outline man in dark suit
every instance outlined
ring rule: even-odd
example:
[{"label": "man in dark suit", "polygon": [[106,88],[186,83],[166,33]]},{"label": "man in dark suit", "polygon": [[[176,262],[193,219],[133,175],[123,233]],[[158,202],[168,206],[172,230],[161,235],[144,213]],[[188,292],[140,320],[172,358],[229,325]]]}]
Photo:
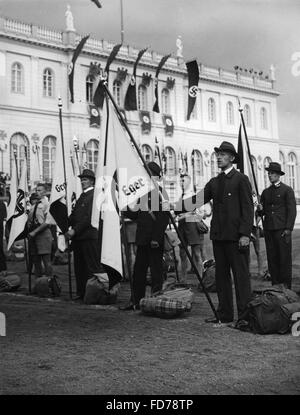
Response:
[{"label": "man in dark suit", "polygon": [[[147,269],[150,265],[152,292],[156,292],[161,290],[163,281],[163,264],[164,234],[169,221],[169,212],[162,210],[162,202],[157,203],[158,209],[150,210],[153,205],[153,201],[157,198],[157,191],[154,190],[141,198],[140,205],[140,209],[136,211],[128,210],[123,213],[130,219],[137,221],[136,240],[137,249],[133,275],[133,297],[129,303],[123,307],[120,307],[121,310],[128,310],[139,309],[139,303],[141,298],[145,297],[146,281]],[[148,166],[152,174],[154,179],[158,179],[161,174],[161,168],[154,162],[149,162]]]},{"label": "man in dark suit", "polygon": [[[204,190],[204,204],[213,201],[213,212],[210,233],[216,265],[216,285],[219,304],[217,310],[221,322],[228,323],[233,321],[234,315],[232,284],[230,271],[232,271],[235,288],[238,317],[241,316],[251,298],[251,289],[248,265],[248,254],[251,231],[253,224],[254,212],[251,185],[247,176],[239,172],[233,167],[233,163],[237,163],[239,157],[231,143],[224,141],[219,148],[215,148],[218,166],[222,170],[219,175],[208,182]],[[210,318],[205,322],[217,322],[216,318]]]},{"label": "man in dark suit", "polygon": [[269,271],[271,275],[272,285],[282,283],[286,285],[286,287],[291,288],[292,278],[292,233],[296,217],[296,202],[293,189],[280,181],[280,177],[285,174],[281,169],[281,165],[276,162],[271,162],[269,166],[265,169],[268,173],[271,186],[266,189],[262,192],[260,204],[258,207],[259,214],[264,217],[264,223],[263,221],[268,264]]},{"label": "man in dark suit", "polygon": [[98,230],[91,225],[91,219],[93,200],[95,177],[94,172],[85,168],[80,176],[83,193],[82,193],[76,202],[74,209],[69,218],[69,223],[71,227],[65,235],[67,239],[72,239],[72,247],[74,255],[74,267],[77,290],[77,299],[83,299],[84,297],[87,280],[93,276],[93,274],[101,272],[99,248],[98,243]]}]

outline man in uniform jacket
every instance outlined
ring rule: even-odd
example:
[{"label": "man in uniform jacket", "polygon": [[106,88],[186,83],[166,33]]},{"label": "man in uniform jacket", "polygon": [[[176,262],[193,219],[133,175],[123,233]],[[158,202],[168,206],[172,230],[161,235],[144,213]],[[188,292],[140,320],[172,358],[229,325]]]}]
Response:
[{"label": "man in uniform jacket", "polygon": [[84,299],[85,291],[87,280],[93,276],[93,274],[101,272],[99,248],[98,243],[98,230],[91,225],[91,219],[93,200],[95,177],[94,172],[88,169],[84,169],[80,177],[83,192],[77,200],[73,211],[69,217],[69,224],[71,227],[66,234],[67,239],[72,239],[72,247],[74,255],[74,267],[77,290],[77,299]]},{"label": "man in uniform jacket", "polygon": [[276,162],[271,162],[269,166],[265,169],[268,173],[269,178],[271,185],[262,192],[260,204],[258,208],[259,213],[264,219],[263,223],[268,264],[269,271],[271,275],[272,285],[282,283],[286,285],[286,287],[291,288],[292,278],[292,257],[291,253],[292,249],[292,233],[296,217],[296,203],[293,189],[280,181],[280,177],[285,174],[281,169],[281,165]]},{"label": "man in uniform jacket", "polygon": [[[143,208],[136,211],[128,210],[123,213],[130,219],[135,220],[137,224],[136,239],[137,250],[133,274],[133,297],[129,303],[119,309],[128,310],[139,309],[139,303],[141,298],[145,297],[146,279],[148,267],[150,266],[151,278],[152,292],[156,292],[162,290],[163,276],[163,262],[164,236],[169,220],[169,212],[162,210],[162,204],[158,203],[158,209],[151,211],[149,208],[154,199],[157,195],[157,191],[154,190],[141,198],[140,204]],[[161,175],[161,169],[156,162],[149,162],[148,166],[155,179]]]},{"label": "man in uniform jacket", "polygon": [[[205,204],[213,200],[213,209],[210,232],[210,237],[212,241],[216,267],[216,286],[219,304],[217,311],[221,322],[228,323],[233,321],[234,315],[232,284],[230,271],[232,271],[235,287],[238,318],[242,315],[251,297],[251,288],[248,261],[249,245],[254,216],[254,211],[251,185],[247,176],[239,172],[233,167],[233,163],[237,163],[239,157],[231,143],[224,141],[219,148],[214,148],[217,155],[218,166],[221,170],[220,174],[209,181],[203,191],[198,192],[195,198],[194,208]],[[182,201],[178,201],[175,209],[182,209]],[[206,322],[218,322],[215,318],[206,319]],[[184,211],[187,205],[191,206],[191,203],[186,203],[183,207]]]}]

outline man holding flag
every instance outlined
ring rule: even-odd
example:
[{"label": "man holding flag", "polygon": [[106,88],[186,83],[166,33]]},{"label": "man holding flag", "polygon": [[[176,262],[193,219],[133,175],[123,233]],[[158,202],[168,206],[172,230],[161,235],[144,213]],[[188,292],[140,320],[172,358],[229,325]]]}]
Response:
[{"label": "man holding flag", "polygon": [[[146,284],[146,277],[148,268],[150,265],[152,293],[161,291],[163,282],[163,265],[164,237],[165,231],[169,222],[169,217],[168,212],[163,211],[161,201],[158,201],[159,196],[156,190],[153,191],[143,196],[140,202],[140,209],[127,210],[125,214],[128,218],[137,221],[136,241],[137,249],[133,275],[133,298],[122,310],[128,310],[139,309],[139,302],[145,296]],[[156,162],[149,162],[148,166],[155,180],[159,179],[161,175],[161,169]],[[156,197],[159,205],[157,210],[150,210]]]},{"label": "man holding flag", "polygon": [[[228,323],[233,321],[234,315],[231,275],[230,271],[232,270],[235,287],[238,317],[242,315],[251,297],[251,289],[248,265],[248,256],[250,237],[253,224],[254,212],[251,185],[247,176],[238,172],[232,165],[238,162],[238,155],[234,147],[231,143],[224,141],[216,150],[218,166],[221,170],[220,174],[208,182],[204,190],[204,204],[213,199],[213,212],[210,235],[213,243],[213,248],[216,265],[216,285],[219,303],[218,312],[221,322]],[[206,322],[217,322],[216,318],[206,319]]]},{"label": "man holding flag", "polygon": [[96,228],[91,225],[91,217],[94,192],[95,176],[94,172],[85,168],[79,176],[81,183],[83,192],[77,200],[74,208],[69,218],[69,223],[71,227],[65,234],[66,238],[72,240],[72,248],[74,255],[74,267],[77,289],[77,299],[83,300],[85,293],[87,280],[92,277],[95,273],[101,273],[98,243],[98,233]]}]

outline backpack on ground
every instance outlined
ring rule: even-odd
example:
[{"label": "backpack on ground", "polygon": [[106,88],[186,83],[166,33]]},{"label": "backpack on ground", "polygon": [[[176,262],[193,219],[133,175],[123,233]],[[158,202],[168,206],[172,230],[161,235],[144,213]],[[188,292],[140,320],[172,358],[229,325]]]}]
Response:
[{"label": "backpack on ground", "polygon": [[120,286],[120,283],[115,284],[113,287],[109,288],[109,279],[107,273],[100,273],[95,275],[87,281],[84,299],[84,303],[90,305],[94,304],[95,305],[104,305],[115,304],[117,300],[117,297]]},{"label": "backpack on ground", "polygon": [[[204,260],[203,265],[204,270],[203,272],[202,281],[204,286],[208,292],[216,292],[216,286],[215,271],[216,273],[215,265],[215,261],[212,259],[209,260],[205,261]],[[200,291],[204,291],[203,290],[201,283],[199,283],[198,288]]]},{"label": "backpack on ground", "polygon": [[285,288],[281,283],[264,290],[258,294],[249,302],[245,313],[241,316],[236,325],[237,328],[243,331],[249,331],[260,334],[283,334],[289,332],[292,324],[291,319],[293,312],[300,311],[300,300],[297,294],[291,290]]},{"label": "backpack on ground", "polygon": [[150,297],[145,297],[140,300],[140,308],[143,313],[147,315],[154,316],[162,318],[171,318],[178,317],[191,310],[194,296],[191,289],[182,287],[177,287],[175,283],[174,286],[169,286],[166,289],[154,294]]},{"label": "backpack on ground", "polygon": [[5,274],[3,273],[0,277],[0,292],[5,292],[16,291],[21,285],[21,277],[18,275],[14,273],[9,273]]},{"label": "backpack on ground", "polygon": [[61,292],[61,285],[59,280],[57,276],[53,275],[52,277],[44,276],[38,277],[35,282],[35,285],[33,289],[33,293],[40,297],[56,297],[60,296]]}]

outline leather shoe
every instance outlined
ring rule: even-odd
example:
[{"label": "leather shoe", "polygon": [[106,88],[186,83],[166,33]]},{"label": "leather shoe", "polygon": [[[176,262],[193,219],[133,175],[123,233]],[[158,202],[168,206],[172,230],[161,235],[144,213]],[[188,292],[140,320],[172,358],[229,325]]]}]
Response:
[{"label": "leather shoe", "polygon": [[135,305],[131,302],[123,306],[119,306],[119,310],[124,311],[138,310],[140,309],[139,305]]},{"label": "leather shoe", "polygon": [[[219,320],[214,317],[209,318],[205,319],[205,322],[208,323],[212,323],[216,324],[219,323]],[[220,318],[220,322],[223,323],[231,323],[234,321],[229,319],[224,319]]]}]

